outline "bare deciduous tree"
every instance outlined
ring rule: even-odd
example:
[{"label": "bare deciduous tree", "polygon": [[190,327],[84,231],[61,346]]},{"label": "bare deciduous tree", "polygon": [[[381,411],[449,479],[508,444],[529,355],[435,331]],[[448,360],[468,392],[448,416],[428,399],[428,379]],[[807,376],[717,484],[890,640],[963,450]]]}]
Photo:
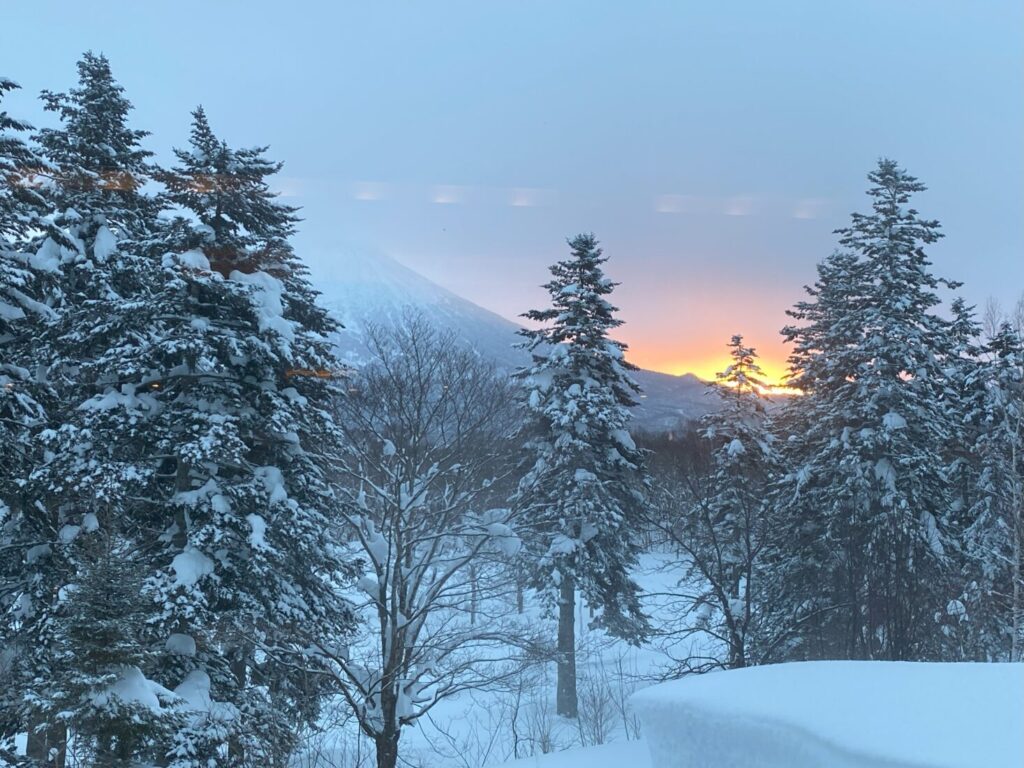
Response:
[{"label": "bare deciduous tree", "polygon": [[511,460],[518,420],[507,381],[452,335],[434,329],[421,316],[407,315],[398,329],[369,328],[367,337],[374,360],[361,370],[337,408],[347,441],[337,463],[339,526],[347,545],[365,564],[355,600],[365,620],[365,633],[343,649],[319,649],[330,661],[344,697],[355,713],[361,730],[375,742],[378,768],[395,767],[401,730],[429,712],[441,700],[514,674],[534,651],[521,622],[514,614],[515,580],[509,577],[506,562],[519,546],[505,501],[515,462]]}]

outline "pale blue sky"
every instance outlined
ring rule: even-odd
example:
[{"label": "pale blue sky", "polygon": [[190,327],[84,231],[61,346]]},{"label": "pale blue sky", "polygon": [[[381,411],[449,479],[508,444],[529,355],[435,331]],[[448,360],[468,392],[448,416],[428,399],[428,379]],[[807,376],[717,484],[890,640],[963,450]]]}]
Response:
[{"label": "pale blue sky", "polygon": [[782,357],[777,335],[785,314],[852,209],[864,207],[865,174],[880,155],[893,156],[930,186],[917,207],[943,222],[947,237],[932,251],[939,272],[966,281],[965,295],[976,303],[993,294],[1010,303],[1024,286],[1024,2],[1010,1],[887,0],[723,3],[577,0],[475,0],[471,2],[51,2],[5,2],[0,20],[0,71],[25,86],[11,108],[41,125],[53,119],[40,113],[33,96],[43,87],[61,91],[74,84],[74,62],[85,48],[105,52],[136,106],[134,123],[155,133],[149,145],[162,157],[187,138],[189,110],[204,104],[215,129],[234,144],[266,143],[286,165],[281,186],[305,212],[298,248],[318,273],[327,274],[338,249],[387,252],[448,287],[509,317],[541,301],[546,264],[565,253],[564,236],[595,230],[611,258],[609,273],[623,283],[617,297],[636,358],[651,367],[700,370],[733,332],[742,331],[773,360]]}]

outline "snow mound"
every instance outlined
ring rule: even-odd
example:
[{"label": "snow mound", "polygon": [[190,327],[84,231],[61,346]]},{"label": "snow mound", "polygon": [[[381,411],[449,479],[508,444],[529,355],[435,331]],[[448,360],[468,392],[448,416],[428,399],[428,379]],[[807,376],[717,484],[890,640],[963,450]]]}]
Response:
[{"label": "snow mound", "polygon": [[166,650],[170,653],[184,656],[193,657],[196,655],[196,643],[193,637],[186,634],[178,633],[173,633],[167,639],[165,643]]},{"label": "snow mound", "polygon": [[197,713],[203,713],[220,722],[226,722],[237,718],[239,714],[238,710],[233,704],[214,701],[211,697],[211,681],[206,672],[197,669],[190,672],[178,687],[174,689],[173,694],[180,698],[188,710]]},{"label": "snow mound", "polygon": [[1024,762],[1024,664],[865,662],[805,662],[766,666],[691,677],[646,689],[633,696],[633,703],[642,718],[653,764],[663,768],[950,768],[1019,768]]},{"label": "snow mound", "polygon": [[148,680],[138,668],[133,666],[126,666],[113,684],[105,690],[93,695],[92,702],[96,707],[103,707],[107,705],[111,698],[116,698],[128,704],[138,704],[151,710],[157,712],[161,711],[161,705],[157,694],[170,695],[168,691],[152,681]]},{"label": "snow mound", "polygon": [[180,586],[192,587],[200,579],[214,572],[214,562],[196,548],[189,546],[182,552],[175,556],[172,562],[172,567],[176,575],[176,584]]},{"label": "snow mound", "polygon": [[258,324],[261,331],[272,330],[289,342],[294,341],[295,333],[294,323],[284,317],[284,306],[283,302],[284,286],[280,280],[264,272],[243,273],[235,270],[229,274],[229,280],[249,285],[254,287],[253,300],[257,314]]}]

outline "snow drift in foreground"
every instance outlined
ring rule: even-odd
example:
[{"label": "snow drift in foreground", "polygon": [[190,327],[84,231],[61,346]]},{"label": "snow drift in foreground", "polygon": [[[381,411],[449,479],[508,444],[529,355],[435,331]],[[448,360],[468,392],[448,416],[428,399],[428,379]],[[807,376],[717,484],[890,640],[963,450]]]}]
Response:
[{"label": "snow drift in foreground", "polygon": [[805,662],[758,667],[691,677],[646,689],[633,696],[633,703],[641,715],[653,765],[663,768],[936,768],[1020,768],[1024,763],[1024,664],[957,664],[882,662]]}]

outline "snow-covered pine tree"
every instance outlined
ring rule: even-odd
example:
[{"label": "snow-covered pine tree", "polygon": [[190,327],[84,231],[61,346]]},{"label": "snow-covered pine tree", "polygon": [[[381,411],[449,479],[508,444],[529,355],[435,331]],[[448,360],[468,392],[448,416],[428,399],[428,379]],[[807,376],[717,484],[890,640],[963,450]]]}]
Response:
[{"label": "snow-covered pine tree", "polygon": [[190,229],[214,270],[227,278],[233,270],[243,273],[258,272],[292,274],[298,264],[287,242],[295,231],[297,209],[280,202],[266,180],[281,170],[282,164],[265,158],[266,147],[232,149],[213,133],[204,110],[201,106],[194,109],[189,150],[175,149],[179,165],[158,175],[168,189],[168,197],[180,207],[194,214],[199,223]]},{"label": "snow-covered pine tree", "polygon": [[[146,152],[138,143],[145,134],[126,127],[130,105],[104,57],[86,54],[79,63],[79,87],[64,94],[44,93],[45,106],[60,115],[61,127],[41,130],[36,137],[46,166],[38,176],[49,180],[42,189],[56,209],[43,232],[35,237],[27,260],[38,272],[52,277],[60,289],[54,308],[57,313],[34,341],[33,355],[53,391],[47,425],[35,431],[34,442],[43,453],[22,490],[26,498],[17,527],[27,547],[22,560],[17,639],[29,652],[21,669],[22,718],[29,729],[29,758],[45,761],[51,748],[62,751],[63,729],[89,717],[89,701],[79,700],[77,708],[64,709],[57,705],[70,680],[56,673],[57,631],[54,622],[73,608],[75,591],[69,588],[85,568],[82,559],[96,530],[128,547],[140,546],[142,518],[137,512],[146,477],[137,460],[145,441],[136,412],[123,420],[110,419],[105,432],[84,405],[98,393],[116,389],[133,371],[102,367],[97,361],[113,348],[134,348],[145,338],[146,325],[135,321],[131,312],[144,306],[159,272],[134,250],[152,233],[156,203],[140,191],[149,171]],[[134,442],[132,456],[114,449],[126,439]],[[140,413],[149,405],[144,399],[135,398]],[[139,593],[140,607],[148,601]]]},{"label": "snow-covered pine tree", "polygon": [[[0,109],[0,650],[0,765],[14,760],[11,740],[17,732],[25,730],[20,674],[24,666],[21,658],[28,648],[19,641],[20,630],[25,618],[23,597],[29,578],[26,560],[31,548],[42,543],[23,525],[29,498],[24,492],[23,482],[40,456],[32,435],[45,421],[49,391],[38,376],[33,350],[42,328],[54,315],[46,296],[54,290],[53,281],[30,265],[25,248],[28,237],[46,226],[42,218],[48,211],[48,200],[30,181],[45,163],[21,138],[30,126]],[[0,100],[18,86],[11,80],[0,78]],[[33,748],[46,739],[32,737]]]},{"label": "snow-covered pine tree", "polygon": [[[224,216],[248,225],[223,237],[179,219],[167,224],[156,218],[161,204],[140,192],[150,170],[138,141],[146,134],[126,127],[130,106],[104,58],[86,54],[79,66],[80,86],[66,94],[45,94],[46,105],[60,114],[64,125],[37,135],[52,180],[45,190],[57,202],[56,231],[37,239],[29,260],[41,270],[53,271],[65,291],[59,315],[37,341],[36,355],[46,363],[59,405],[37,441],[47,452],[24,491],[39,502],[26,505],[15,526],[22,558],[17,582],[7,591],[17,646],[32,650],[18,665],[19,722],[36,730],[29,742],[30,757],[47,760],[50,747],[63,750],[63,723],[83,735],[97,722],[86,701],[58,711],[57,704],[82,671],[55,664],[62,617],[74,614],[75,574],[87,572],[90,541],[100,534],[137,554],[149,574],[139,607],[125,615],[142,617],[163,646],[160,654],[143,653],[139,673],[173,690],[187,716],[163,748],[170,765],[282,764],[294,739],[296,718],[313,716],[322,690],[291,669],[258,649],[261,643],[304,649],[314,628],[342,635],[349,615],[333,593],[331,580],[344,568],[329,536],[326,452],[336,435],[326,403],[334,388],[324,376],[335,367],[325,336],[335,325],[316,304],[304,270],[286,242],[294,223],[294,209],[277,205],[263,178],[279,166],[263,159],[261,150],[238,151],[226,168],[229,189],[246,191],[223,205]],[[122,741],[140,746],[135,759],[159,750],[150,737]],[[198,195],[189,209],[201,222],[213,205]],[[183,250],[188,243],[209,248],[218,270],[202,250]],[[133,630],[127,638],[153,637]]]},{"label": "snow-covered pine tree", "polygon": [[[55,314],[47,304],[45,294],[52,289],[41,274],[30,265],[26,250],[27,239],[36,231],[46,227],[43,217],[48,211],[48,200],[30,181],[45,163],[20,136],[31,127],[0,109],[0,442],[4,447],[0,455],[0,520],[15,491],[12,484],[24,477],[24,469],[32,464],[27,460],[29,425],[43,421],[43,408],[39,401],[41,384],[36,380],[29,351],[43,324]],[[0,77],[0,104],[8,92],[18,87],[13,81]]]},{"label": "snow-covered pine tree", "polygon": [[804,393],[793,400],[787,415],[791,436],[786,446],[788,473],[773,496],[782,516],[772,558],[778,593],[787,595],[776,621],[796,642],[776,649],[791,656],[910,659],[933,658],[941,653],[941,636],[934,621],[954,592],[950,554],[956,543],[950,518],[955,494],[948,472],[948,447],[962,436],[950,396],[958,389],[950,379],[960,367],[949,364],[963,347],[950,321],[937,314],[939,286],[951,284],[933,276],[924,249],[940,237],[937,222],[922,219],[907,203],[924,186],[888,159],[869,174],[873,212],[853,215],[851,226],[838,232],[843,250],[823,261],[809,300],[800,302],[789,313],[800,323],[782,331],[794,347],[790,360],[792,385]]},{"label": "snow-covered pine tree", "polygon": [[971,523],[965,532],[967,560],[974,579],[968,582],[968,595],[977,598],[976,606],[965,599],[968,624],[972,627],[972,650],[978,658],[1002,658],[1020,662],[1024,653],[1024,486],[1024,342],[1018,329],[1004,320],[985,346],[985,362],[977,369],[977,381],[983,393],[978,415],[974,453],[978,463],[977,498],[971,510]]},{"label": "snow-covered pine tree", "polygon": [[[29,124],[0,109],[0,237],[6,251],[14,249],[32,230],[44,226],[40,217],[49,211],[49,201],[39,188],[36,180],[39,174],[45,170],[45,163],[38,153],[27,144],[22,136],[32,128]],[[0,105],[10,92],[20,87],[16,82],[0,76]]]},{"label": "snow-covered pine tree", "polygon": [[948,553],[951,569],[959,568],[959,580],[953,583],[954,592],[943,610],[937,611],[935,617],[945,638],[944,658],[948,660],[974,660],[993,657],[1006,644],[1005,625],[1000,630],[995,627],[996,617],[987,579],[980,577],[980,559],[970,540],[984,495],[982,474],[984,469],[977,446],[981,435],[989,428],[984,424],[989,396],[984,345],[980,343],[981,330],[972,308],[960,297],[956,297],[949,307],[951,340],[960,347],[958,353],[949,355],[945,368],[949,387],[945,399],[950,418],[958,426],[959,438],[945,448],[949,463],[948,474],[952,489],[951,508],[946,527],[947,538],[952,546]]},{"label": "snow-covered pine tree", "polygon": [[531,465],[520,485],[517,499],[523,510],[526,548],[534,585],[548,604],[558,606],[558,714],[574,718],[577,713],[574,612],[577,588],[590,606],[600,611],[595,623],[618,636],[637,643],[649,629],[639,601],[639,589],[629,573],[638,556],[637,534],[645,485],[642,455],[628,432],[630,409],[640,389],[628,373],[636,368],[624,359],[625,345],[609,337],[610,331],[623,324],[606,298],[616,285],[602,273],[606,259],[593,235],[586,234],[570,239],[571,256],[551,266],[552,280],[544,286],[551,296],[551,308],[526,312],[524,316],[542,327],[522,331],[534,361],[516,374],[525,387],[528,407],[535,421],[528,447]]},{"label": "snow-covered pine tree", "polygon": [[[824,532],[829,524],[829,511],[797,499],[792,485],[813,479],[803,466],[819,444],[828,439],[828,432],[811,436],[805,428],[836,419],[834,398],[806,396],[813,391],[834,392],[852,379],[855,362],[826,354],[825,350],[853,348],[859,337],[858,318],[848,311],[859,302],[860,269],[857,254],[836,250],[816,266],[817,281],[804,289],[811,299],[798,302],[788,314],[802,321],[804,329],[798,337],[795,329],[783,329],[783,334],[790,334],[795,348],[791,354],[788,385],[805,393],[782,407],[775,417],[779,434],[787,437],[779,442],[780,477],[768,500],[777,518],[777,528],[767,547],[765,577],[777,598],[766,620],[766,635],[776,639],[776,647],[757,647],[757,656],[769,662],[791,657],[838,656],[848,652],[842,644],[843,638],[832,637],[834,646],[807,649],[803,629],[816,615],[828,627],[826,614],[834,609],[835,592],[841,587],[819,576],[824,563],[836,555]],[[829,461],[839,461],[833,456],[821,462],[816,480],[822,485],[821,494],[827,493]],[[809,637],[818,638],[821,632],[806,632]],[[799,358],[801,368],[796,368],[794,358]]]},{"label": "snow-covered pine tree", "polygon": [[172,735],[182,719],[175,694],[147,678],[143,670],[152,670],[162,649],[150,623],[151,606],[142,596],[147,569],[145,563],[127,542],[112,541],[106,534],[85,538],[74,583],[63,588],[64,598],[54,617],[52,629],[54,650],[52,676],[61,682],[54,690],[53,703],[58,721],[66,720],[74,735],[73,752],[76,762],[99,768],[157,765],[164,756]]},{"label": "snow-covered pine tree", "polygon": [[[39,401],[40,385],[33,374],[29,350],[43,323],[53,316],[53,311],[42,301],[45,290],[41,276],[29,264],[25,252],[26,241],[33,231],[43,227],[42,215],[47,213],[47,200],[29,181],[32,174],[40,169],[43,161],[25,142],[20,134],[30,129],[28,125],[0,109],[0,446],[0,531],[11,518],[10,505],[21,506],[12,499],[18,495],[17,480],[23,480],[27,468],[31,466],[29,438],[30,425],[43,421],[45,411]],[[0,105],[7,93],[18,87],[13,81],[0,77]]]},{"label": "snow-covered pine tree", "polygon": [[716,376],[715,388],[722,407],[703,418],[704,437],[713,443],[710,495],[694,505],[671,531],[672,537],[687,552],[699,582],[709,586],[692,604],[693,614],[718,617],[712,631],[728,645],[728,668],[742,667],[754,662],[751,657],[751,638],[760,630],[761,612],[769,597],[761,583],[761,557],[772,529],[772,517],[765,501],[767,488],[774,478],[776,456],[775,441],[767,420],[764,375],[753,348],[745,345],[741,335],[734,335],[729,342],[731,364]]},{"label": "snow-covered pine tree", "polygon": [[[128,127],[127,121],[132,105],[113,76],[109,61],[104,56],[86,52],[78,63],[79,86],[65,93],[42,92],[44,107],[60,116],[61,127],[40,129],[36,137],[51,168],[52,183],[48,189],[57,213],[55,220],[75,242],[78,261],[90,260],[103,264],[115,243],[138,242],[153,230],[160,201],[141,192],[154,171],[148,159],[153,155],[140,144],[149,132]],[[43,256],[58,256],[51,248]]]},{"label": "snow-covered pine tree", "polygon": [[176,745],[177,766],[227,760],[230,765],[284,765],[301,721],[314,717],[323,691],[281,661],[289,653],[344,636],[351,619],[346,605],[335,597],[334,588],[350,571],[331,532],[330,456],[339,438],[329,406],[338,391],[335,360],[326,337],[337,326],[317,304],[305,270],[287,242],[295,223],[294,209],[277,203],[264,180],[281,166],[263,159],[263,150],[233,150],[213,136],[203,112],[195,111],[191,149],[177,153],[181,165],[161,174],[171,199],[199,223],[178,219],[168,230],[172,250],[162,258],[163,282],[154,300],[153,332],[140,384],[148,384],[160,409],[146,424],[156,438],[157,482],[151,491],[160,537],[153,560],[160,565],[151,587],[164,606],[159,624],[176,649],[171,666],[204,692],[199,698],[224,704],[199,714]]},{"label": "snow-covered pine tree", "polygon": [[[60,217],[72,248],[46,238],[34,258],[60,271],[73,296],[45,341],[66,406],[59,427],[42,434],[51,457],[33,476],[48,500],[49,528],[87,533],[98,530],[145,554],[147,623],[165,647],[139,671],[174,691],[187,715],[165,747],[170,765],[281,765],[294,742],[297,719],[313,717],[322,690],[280,662],[280,648],[308,647],[312,630],[343,634],[349,614],[333,594],[331,579],[345,569],[329,536],[326,452],[336,437],[327,404],[335,388],[326,377],[335,367],[325,336],[335,326],[323,311],[287,241],[294,223],[293,209],[276,206],[263,178],[278,165],[263,160],[259,151],[230,152],[218,180],[242,196],[193,195],[181,202],[201,223],[157,221],[154,201],[137,199],[145,154],[130,143],[143,134],[88,113],[95,106],[126,117],[129,106],[112,80],[107,84],[121,102],[97,85],[110,70],[104,59],[85,57],[82,88],[60,98],[70,138],[50,132],[40,138],[58,168],[58,194],[69,209]],[[43,587],[61,588],[81,568],[71,535],[67,544],[36,556],[50,574]],[[98,169],[88,151],[79,170],[69,146],[117,146],[125,165]],[[53,680],[31,694],[39,712],[51,712],[61,681]],[[250,229],[226,228],[222,243],[213,227],[202,226],[216,210],[228,221],[247,221]],[[193,193],[207,188],[207,179],[198,173],[187,186]],[[87,727],[88,711],[68,718],[73,729]],[[114,135],[108,138],[82,132],[97,127]],[[258,649],[262,643],[277,647],[272,658]],[[66,188],[66,179],[92,179]]]}]

